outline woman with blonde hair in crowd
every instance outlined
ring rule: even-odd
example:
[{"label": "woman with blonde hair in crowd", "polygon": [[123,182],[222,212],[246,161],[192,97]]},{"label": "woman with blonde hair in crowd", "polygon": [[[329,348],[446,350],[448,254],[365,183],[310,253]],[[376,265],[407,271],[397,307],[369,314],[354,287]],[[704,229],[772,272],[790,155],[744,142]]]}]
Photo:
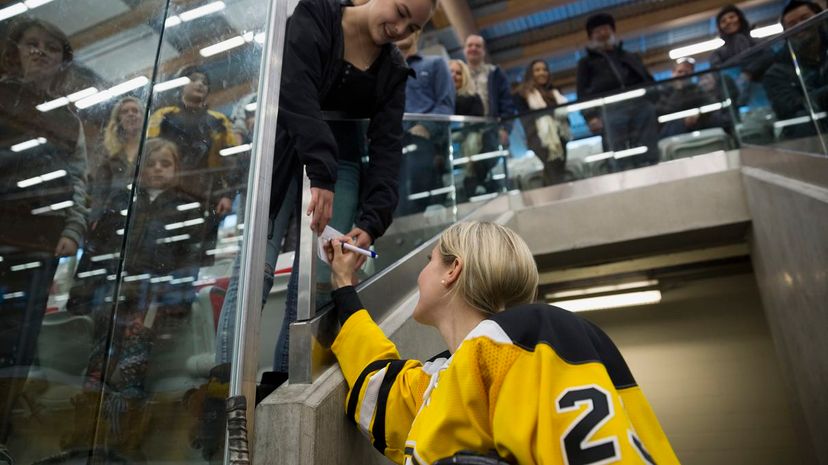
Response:
[{"label": "woman with blonde hair in crowd", "polygon": [[461,60],[454,59],[449,61],[449,65],[456,91],[456,97],[455,114],[459,115],[474,116],[483,116],[485,112],[482,100],[476,89],[475,85],[467,65]]},{"label": "woman with blonde hair in crowd", "polygon": [[[436,328],[449,350],[424,364],[416,360],[401,360],[398,351],[365,310],[351,284],[356,254],[341,248],[346,236],[333,241],[328,251],[332,263],[333,301],[342,327],[332,346],[349,388],[345,411],[380,452],[398,464],[484,464],[518,463],[522,465],[564,463],[679,463],[649,404],[614,344],[598,327],[563,309],[535,303],[539,274],[531,250],[517,234],[502,225],[482,222],[461,222],[445,230],[430,253],[428,261],[418,278],[419,299],[412,314],[415,321]],[[591,414],[579,407],[589,402]]]},{"label": "woman with blonde hair in crowd", "polygon": [[[89,232],[84,245],[84,251],[77,268],[73,285],[67,303],[67,311],[78,314],[93,313],[111,292],[114,282],[105,280],[107,275],[115,273],[118,261],[114,259],[101,262],[92,262],[91,257],[116,253],[120,251],[123,238],[115,232],[125,227],[126,217],[117,213],[127,209],[129,201],[128,190],[135,172],[135,165],[138,154],[145,117],[145,109],[140,100],[131,96],[123,98],[113,106],[104,131],[102,152],[99,157],[100,163],[90,182],[91,211],[88,220]],[[106,268],[108,273],[89,275],[90,270]]]}]

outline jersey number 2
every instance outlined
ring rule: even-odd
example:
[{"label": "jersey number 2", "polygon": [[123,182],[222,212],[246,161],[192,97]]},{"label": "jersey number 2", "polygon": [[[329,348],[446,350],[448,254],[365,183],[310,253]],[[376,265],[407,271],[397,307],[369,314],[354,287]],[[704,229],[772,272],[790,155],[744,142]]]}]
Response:
[{"label": "jersey number 2", "polygon": [[566,465],[597,465],[614,462],[620,459],[618,440],[615,436],[597,441],[591,441],[594,434],[614,416],[613,406],[608,392],[597,385],[591,385],[566,389],[557,399],[556,408],[559,413],[563,413],[580,410],[584,404],[587,407],[566,430],[561,438],[561,443]]},{"label": "jersey number 2", "polygon": [[[567,465],[598,465],[611,463],[621,459],[618,440],[615,436],[598,441],[592,441],[592,436],[614,416],[613,404],[609,392],[596,385],[589,385],[566,389],[557,399],[556,408],[559,413],[564,413],[578,410],[587,405],[583,411],[567,429],[561,437],[561,442],[564,460]],[[654,461],[632,429],[628,431],[629,441],[645,463],[655,465]]]}]

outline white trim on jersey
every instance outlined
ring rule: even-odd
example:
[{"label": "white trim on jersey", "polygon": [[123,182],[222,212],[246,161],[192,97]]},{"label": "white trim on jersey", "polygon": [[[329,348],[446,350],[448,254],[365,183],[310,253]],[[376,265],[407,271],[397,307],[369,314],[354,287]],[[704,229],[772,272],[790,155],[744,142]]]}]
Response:
[{"label": "white trim on jersey", "polygon": [[499,324],[491,320],[484,320],[479,324],[465,337],[464,341],[480,337],[485,337],[497,343],[505,344],[509,344],[513,343],[512,339],[509,337]]},{"label": "white trim on jersey", "polygon": [[386,366],[371,376],[368,382],[359,413],[359,425],[364,434],[370,438],[371,422],[374,416],[377,404],[378,396],[379,391],[388,367]]}]

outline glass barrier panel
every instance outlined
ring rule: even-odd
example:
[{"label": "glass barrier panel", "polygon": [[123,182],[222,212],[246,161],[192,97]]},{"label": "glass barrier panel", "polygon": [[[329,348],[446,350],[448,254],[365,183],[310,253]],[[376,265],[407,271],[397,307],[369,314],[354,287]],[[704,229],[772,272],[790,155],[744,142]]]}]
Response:
[{"label": "glass barrier panel", "polygon": [[[793,33],[786,41],[787,52],[780,55],[767,73],[767,79],[773,82],[785,80],[798,82],[801,87],[790,87],[784,90],[780,89],[773,96],[774,103],[778,106],[783,106],[783,102],[804,102],[800,104],[809,108],[807,112],[801,110],[792,114],[787,125],[781,130],[803,137],[818,135],[821,145],[821,153],[828,154],[826,147],[826,129],[828,129],[828,69],[828,16],[822,15],[801,26],[801,30]],[[796,117],[801,121],[804,116],[812,119],[807,123],[797,123]],[[789,17],[797,17],[796,12],[792,12]],[[807,6],[800,10],[807,10]]]},{"label": "glass barrier panel", "polygon": [[[790,26],[784,34],[757,47],[736,58],[734,64],[720,70],[719,86],[725,91],[732,102],[736,119],[735,132],[741,142],[746,144],[767,145],[811,153],[825,153],[825,147],[817,129],[824,117],[821,108],[823,97],[819,89],[825,85],[825,46],[824,20],[817,18],[808,23]],[[805,53],[801,58],[797,52]]]},{"label": "glass barrier panel", "polygon": [[114,392],[125,392],[122,385],[106,383],[105,376],[116,285],[131,196],[158,50],[169,50],[173,47],[161,38],[167,1],[156,0],[139,2],[76,0],[58,0],[49,2],[6,2],[2,10],[3,57],[0,84],[0,221],[4,226],[0,232],[0,457],[7,455],[17,463],[37,463],[52,456],[57,464],[75,454],[85,457],[99,441],[95,440],[122,426],[125,434],[107,436],[110,446],[102,453],[120,457],[122,447],[136,451],[148,417],[119,416],[120,406],[101,401]]},{"label": "glass barrier panel", "polygon": [[450,128],[452,156],[452,170],[456,186],[458,203],[479,202],[491,199],[508,190],[508,161],[510,150],[509,132],[514,122],[508,121],[503,125],[490,121],[473,121],[453,123]]}]

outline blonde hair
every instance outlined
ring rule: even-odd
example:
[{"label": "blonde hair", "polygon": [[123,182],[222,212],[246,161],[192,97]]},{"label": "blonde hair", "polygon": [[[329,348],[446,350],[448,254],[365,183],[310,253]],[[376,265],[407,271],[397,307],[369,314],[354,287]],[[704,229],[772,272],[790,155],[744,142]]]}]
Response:
[{"label": "blonde hair", "polygon": [[472,80],[470,71],[467,65],[461,60],[453,59],[449,61],[450,65],[453,64],[458,64],[461,70],[462,82],[460,87],[457,91],[457,95],[468,96],[477,94],[476,86],[473,80]]},{"label": "blonde hair", "polygon": [[536,264],[527,244],[512,230],[499,224],[473,221],[456,223],[447,229],[440,237],[437,248],[445,265],[449,265],[456,259],[460,259],[464,267],[453,289],[468,305],[489,314],[498,313],[509,307],[533,302],[536,296],[539,277]]},{"label": "blonde hair", "polygon": [[140,100],[134,97],[129,96],[121,99],[111,110],[110,117],[104,132],[104,146],[109,156],[113,157],[121,153],[124,147],[123,134],[123,130],[119,120],[119,113],[123,105],[128,102],[135,102],[139,107],[141,112],[143,112],[143,106]]}]

